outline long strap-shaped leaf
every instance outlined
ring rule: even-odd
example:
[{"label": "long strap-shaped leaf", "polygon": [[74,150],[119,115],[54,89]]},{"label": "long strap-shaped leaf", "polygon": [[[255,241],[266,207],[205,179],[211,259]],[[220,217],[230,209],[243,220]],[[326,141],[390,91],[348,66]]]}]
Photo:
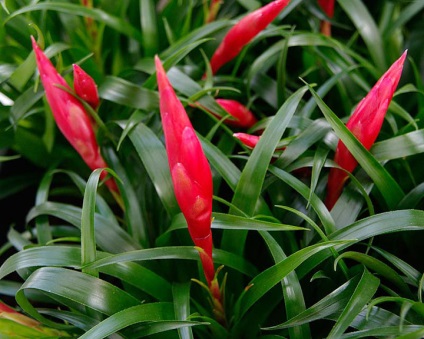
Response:
[{"label": "long strap-shaped leaf", "polygon": [[[303,294],[303,291],[296,273],[293,271],[283,279],[281,281],[282,288],[284,297],[284,301],[287,317],[291,318],[305,311],[305,302]],[[267,232],[260,232],[260,234],[266,243],[276,263],[280,262],[288,258],[275,239]],[[299,339],[311,337],[310,329],[308,324],[300,324],[289,328],[290,338],[294,339],[299,338]]]},{"label": "long strap-shaped leaf", "polygon": [[[100,259],[93,263],[87,265],[87,268],[97,268],[112,264],[125,262],[138,261],[161,260],[165,259],[168,260],[199,260],[199,253],[193,246],[176,246],[174,247],[162,247],[139,250],[109,256],[109,257]],[[253,276],[257,274],[257,270],[256,267],[242,257],[236,255],[219,249],[215,249],[213,255],[215,263],[224,265],[233,268],[246,275]]]},{"label": "long strap-shaped leaf", "polygon": [[[303,96],[307,90],[307,87],[302,87],[291,96],[288,99],[281,107],[273,119],[272,123],[268,125],[251,154],[243,170],[232,200],[233,205],[245,213],[249,216],[253,216],[260,195],[267,170],[273,154],[276,147],[295,112]],[[244,249],[244,245],[247,232],[240,232],[226,231],[223,236],[222,243],[222,248],[238,254],[243,253]],[[230,214],[238,214],[237,209],[231,208]]]},{"label": "long strap-shaped leaf", "polygon": [[295,177],[291,174],[271,165],[270,168],[270,172],[278,178],[293,188],[305,198],[317,214],[325,230],[326,235],[331,234],[335,229],[335,224],[333,219],[331,215],[328,210],[323,203],[314,192],[311,192],[310,188],[307,186],[300,180]]},{"label": "long strap-shaped leaf", "polygon": [[384,52],[382,37],[378,28],[367,8],[361,0],[338,0],[339,5],[340,5],[353,22],[359,33],[363,39],[374,62],[378,67],[382,73],[386,68],[386,62]]},{"label": "long strap-shaped leaf", "polygon": [[393,178],[385,169],[357,139],[347,128],[345,125],[324,102],[318,95],[312,87],[309,88],[323,114],[334,130],[336,134],[343,142],[361,166],[371,178],[380,191],[390,209],[394,209],[405,195],[398,183]]},{"label": "long strap-shaped leaf", "polygon": [[[400,210],[397,211],[382,213],[360,220],[335,232],[328,236],[330,240],[356,239],[355,243],[380,235],[396,232],[407,231],[420,231],[424,230],[424,211],[416,210]],[[306,261],[298,270],[299,278],[303,277],[321,262],[332,255],[330,251],[322,251],[309,260]],[[341,248],[345,248],[349,246],[347,245]]]},{"label": "long strap-shaped leaf", "polygon": [[239,321],[243,316],[252,306],[255,303],[272,288],[300,265],[304,261],[322,251],[331,247],[345,245],[351,241],[331,241],[329,242],[325,242],[307,247],[298,251],[286,258],[286,259],[267,269],[252,279],[237,301],[235,308],[235,313],[236,321]]},{"label": "long strap-shaped leaf", "polygon": [[[29,248],[18,252],[7,258],[0,268],[0,279],[14,272],[24,269],[28,269],[40,267],[70,267],[76,269],[81,269],[81,251],[78,247],[72,246],[44,246]],[[100,267],[98,271],[107,275],[112,276],[137,288],[151,295],[160,301],[171,300],[171,284],[159,275],[145,267],[136,263],[130,262],[122,263]],[[99,259],[105,258],[111,255],[110,253],[101,252],[97,252],[96,256]]]},{"label": "long strap-shaped leaf", "polygon": [[[94,224],[95,218],[95,212],[97,189],[102,169],[97,169],[90,175],[85,189],[81,217],[81,265],[83,266],[96,260],[96,247],[95,228]],[[94,276],[98,276],[97,270],[83,270],[83,272]]]},{"label": "long strap-shaped leaf", "polygon": [[380,283],[379,279],[375,277],[365,269],[363,274],[359,282],[348,303],[337,320],[331,331],[327,338],[330,339],[339,338],[350,325],[352,322],[374,295],[375,294]]},{"label": "long strap-shaped leaf", "polygon": [[[78,338],[83,339],[99,339],[104,338],[129,326],[142,322],[146,323],[145,328],[145,335],[150,334],[151,335],[174,329],[203,324],[198,322],[180,321],[173,321],[173,307],[172,303],[150,303],[146,304],[130,307],[111,316],[103,321]],[[131,335],[133,335],[134,331],[131,331]],[[136,337],[140,337],[139,332]],[[152,320],[155,324],[151,324]]]},{"label": "long strap-shaped leaf", "polygon": [[44,2],[30,5],[22,8],[12,13],[8,18],[9,20],[15,17],[15,16],[34,11],[50,10],[73,15],[77,15],[85,17],[89,17],[99,22],[101,22],[119,32],[137,40],[140,41],[142,38],[139,30],[138,30],[127,21],[126,21],[121,18],[113,16],[103,10],[96,8],[90,8],[80,5],[63,2]]},{"label": "long strap-shaped leaf", "polygon": [[317,320],[324,319],[333,314],[338,314],[346,305],[348,301],[359,281],[359,276],[356,276],[348,281],[301,313],[285,322],[271,327],[263,328],[263,330],[277,330],[297,326]]},{"label": "long strap-shaped leaf", "polygon": [[[95,213],[95,228],[97,244],[105,251],[113,253],[129,251],[140,248],[140,245],[135,242],[121,227],[112,220],[97,213]],[[81,208],[67,204],[52,202],[46,202],[32,208],[27,216],[27,222],[40,215],[50,215],[66,221],[79,229],[81,226]],[[113,238],[113,242],[109,241]]]},{"label": "long strap-shaped leaf", "polygon": [[67,326],[54,323],[37,312],[25,295],[25,290],[35,290],[49,294],[61,300],[62,303],[71,307],[80,304],[100,313],[110,315],[132,306],[140,305],[141,302],[126,292],[112,284],[105,281],[80,272],[62,268],[45,267],[37,270],[28,278],[18,291],[16,295],[17,302],[24,311],[34,318],[49,326],[63,328],[67,328]]},{"label": "long strap-shaped leaf", "polygon": [[175,198],[165,147],[153,131],[144,124],[140,123],[129,132],[129,137],[133,144],[150,177],[163,204],[168,213],[172,216],[180,212],[178,205]]}]

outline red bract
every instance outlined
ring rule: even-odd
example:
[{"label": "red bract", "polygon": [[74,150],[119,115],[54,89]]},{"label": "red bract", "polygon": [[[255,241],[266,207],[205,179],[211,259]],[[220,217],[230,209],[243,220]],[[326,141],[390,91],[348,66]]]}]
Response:
[{"label": "red bract", "polygon": [[[58,127],[66,138],[83,159],[90,169],[94,170],[98,168],[103,168],[108,167],[101,155],[90,118],[80,101],[68,91],[73,92],[63,77],[58,73],[53,65],[36,43],[35,39],[31,36],[33,48],[35,53],[37,65],[40,75],[41,81],[45,90],[47,100],[52,111],[55,120]],[[112,192],[118,192],[118,189],[113,179],[107,179],[106,184]],[[102,178],[106,177],[106,172],[102,172]]]},{"label": "red bract", "polygon": [[235,100],[227,99],[216,99],[216,102],[226,110],[234,119],[230,118],[225,120],[225,123],[231,126],[239,127],[248,128],[252,127],[257,121],[257,120],[251,111],[242,104]]},{"label": "red bract", "polygon": [[[334,8],[335,0],[318,0],[318,3],[329,18],[333,18],[334,14]],[[331,36],[331,23],[325,20],[321,22],[321,31],[324,35]]]},{"label": "red bract", "polygon": [[[384,119],[386,113],[401,76],[404,62],[408,51],[405,51],[402,55],[377,82],[367,95],[357,106],[346,126],[368,151],[375,141],[381,129]],[[328,181],[326,205],[330,210],[333,207],[340,195],[348,175],[343,171],[337,168],[331,168]],[[339,141],[336,149],[334,161],[342,168],[351,173],[357,167],[357,161],[349,151],[342,141]]]},{"label": "red bract", "polygon": [[256,10],[247,15],[231,28],[225,36],[212,57],[210,62],[213,75],[225,64],[237,56],[245,45],[250,42],[253,38],[269,25],[286,6],[289,2],[289,0],[276,0]]},{"label": "red bract", "polygon": [[96,110],[99,104],[99,98],[98,94],[97,85],[91,76],[86,73],[79,65],[75,64],[73,66],[74,84],[74,88],[75,92],[79,97],[85,101],[95,110]]},{"label": "red bract", "polygon": [[176,198],[182,212],[187,222],[190,235],[195,245],[200,248],[200,255],[205,275],[210,287],[214,278],[215,272],[212,257],[212,236],[211,229],[212,197],[213,193],[211,169],[200,142],[182,104],[177,97],[169,81],[159,58],[156,55],[155,59],[160,101],[160,110],[165,138],[166,149]]}]

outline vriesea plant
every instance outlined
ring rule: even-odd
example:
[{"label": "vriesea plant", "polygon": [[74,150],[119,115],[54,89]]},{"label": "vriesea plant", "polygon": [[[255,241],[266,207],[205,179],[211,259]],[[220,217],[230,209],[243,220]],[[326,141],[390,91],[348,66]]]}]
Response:
[{"label": "vriesea plant", "polygon": [[[261,0],[249,1],[181,0],[101,1],[83,0],[27,1],[7,0],[0,5],[0,338],[187,338],[211,339],[220,338],[422,338],[424,334],[423,271],[420,248],[424,238],[424,176],[422,172],[424,130],[423,37],[420,19],[424,13],[422,1],[350,0]],[[330,34],[322,20],[337,24]]]}]

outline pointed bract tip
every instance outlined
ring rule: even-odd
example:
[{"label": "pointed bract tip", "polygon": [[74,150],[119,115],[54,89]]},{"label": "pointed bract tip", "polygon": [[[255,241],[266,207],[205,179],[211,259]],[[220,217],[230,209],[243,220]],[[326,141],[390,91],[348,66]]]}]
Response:
[{"label": "pointed bract tip", "polygon": [[30,37],[31,39],[33,49],[39,49],[38,43],[37,42],[35,38],[33,38],[35,37],[31,35]]},{"label": "pointed bract tip", "polygon": [[163,69],[162,63],[158,55],[155,55],[154,59],[155,63],[156,71],[160,70],[158,69]]}]

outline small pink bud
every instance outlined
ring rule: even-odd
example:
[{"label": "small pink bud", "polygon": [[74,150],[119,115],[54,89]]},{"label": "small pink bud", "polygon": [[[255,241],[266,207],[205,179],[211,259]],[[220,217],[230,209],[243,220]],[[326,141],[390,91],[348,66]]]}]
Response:
[{"label": "small pink bud", "polygon": [[99,99],[97,86],[95,82],[92,77],[85,72],[79,65],[73,63],[74,84],[74,88],[75,92],[79,97],[85,101],[95,110],[98,108],[99,103]]},{"label": "small pink bud", "polygon": [[216,99],[216,102],[226,110],[230,114],[232,118],[225,120],[225,123],[231,126],[233,126],[245,128],[249,128],[253,126],[257,121],[255,117],[252,112],[243,105],[236,100],[224,99]]},{"label": "small pink bud", "polygon": [[240,140],[243,144],[250,148],[254,148],[259,141],[260,137],[260,136],[253,135],[245,133],[234,133],[233,136]]}]

